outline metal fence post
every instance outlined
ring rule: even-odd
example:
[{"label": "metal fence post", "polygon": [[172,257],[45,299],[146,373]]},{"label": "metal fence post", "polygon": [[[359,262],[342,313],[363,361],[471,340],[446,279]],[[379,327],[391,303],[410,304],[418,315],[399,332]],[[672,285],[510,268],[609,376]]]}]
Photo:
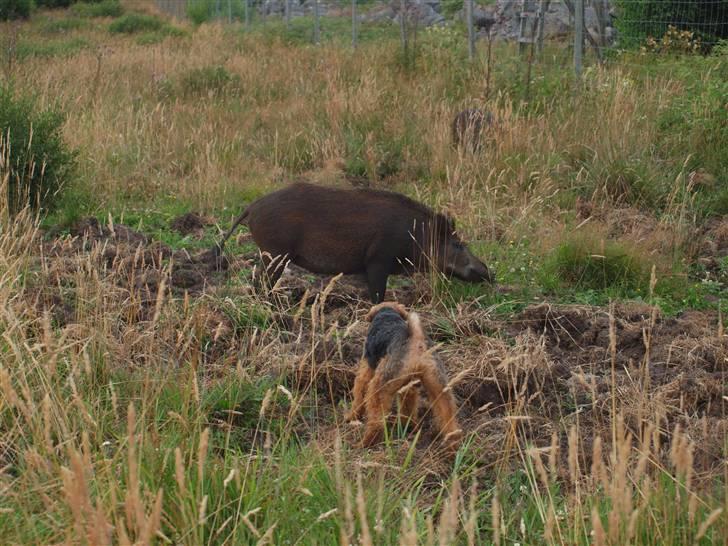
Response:
[{"label": "metal fence post", "polygon": [[290,1],[292,0],[285,0],[285,6],[284,4],[285,13],[285,17],[286,29],[290,29],[291,12],[291,8]]},{"label": "metal fence post", "polygon": [[314,42],[317,46],[320,42],[320,31],[319,10],[319,4],[318,0],[314,0]]},{"label": "metal fence post", "polygon": [[228,0],[228,23],[231,24],[232,22],[232,0]]},{"label": "metal fence post", "polygon": [[473,0],[466,0],[466,21],[468,33],[468,54],[469,60],[473,60],[475,56],[475,35],[473,23]]},{"label": "metal fence post", "polygon": [[584,27],[584,0],[575,0],[575,15],[574,19],[575,23],[574,50],[574,68],[577,79],[581,78],[582,71],[583,51],[584,35],[583,37]]},{"label": "metal fence post", "polygon": [[249,5],[249,1],[251,0],[244,0],[244,9],[245,23],[246,29],[249,29],[250,24]]},{"label": "metal fence post", "polygon": [[357,0],[352,0],[352,46],[355,50],[357,47]]}]

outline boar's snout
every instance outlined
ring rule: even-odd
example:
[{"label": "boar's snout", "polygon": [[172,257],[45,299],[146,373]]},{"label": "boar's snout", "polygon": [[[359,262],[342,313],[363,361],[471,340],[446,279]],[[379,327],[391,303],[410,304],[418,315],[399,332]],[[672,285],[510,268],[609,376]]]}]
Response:
[{"label": "boar's snout", "polygon": [[464,245],[458,242],[451,245],[449,258],[446,263],[445,272],[464,281],[474,283],[486,282],[491,283],[495,283],[495,277],[491,270]]},{"label": "boar's snout", "polygon": [[495,278],[493,274],[485,264],[473,256],[473,264],[467,265],[464,269],[461,274],[454,272],[456,277],[458,277],[465,281],[475,283],[484,282],[493,283],[495,282]]}]

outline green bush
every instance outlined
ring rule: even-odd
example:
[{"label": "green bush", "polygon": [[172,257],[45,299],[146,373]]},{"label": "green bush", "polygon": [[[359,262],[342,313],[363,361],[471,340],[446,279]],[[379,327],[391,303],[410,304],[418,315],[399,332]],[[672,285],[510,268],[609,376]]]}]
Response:
[{"label": "green bush", "polygon": [[17,210],[28,202],[32,207],[50,211],[54,206],[57,194],[68,180],[73,170],[76,154],[68,149],[62,138],[61,131],[64,119],[59,111],[51,108],[40,112],[36,110],[35,101],[29,97],[16,95],[10,87],[0,85],[0,131],[3,143],[3,153],[9,153],[9,169],[8,198],[12,210]]},{"label": "green bush", "polygon": [[103,1],[93,3],[81,2],[73,5],[71,8],[72,13],[80,17],[88,18],[101,17],[120,17],[125,11],[118,0],[101,0]]},{"label": "green bush", "polygon": [[34,5],[32,0],[0,0],[0,20],[9,20],[29,17]]},{"label": "green bush", "polygon": [[644,44],[648,37],[661,38],[668,30],[668,26],[672,25],[678,29],[693,31],[706,46],[714,45],[719,39],[728,38],[728,0],[709,1],[691,0],[617,0],[618,14],[616,24],[620,34],[620,44],[625,47],[633,47]]},{"label": "green bush", "polygon": [[164,22],[159,18],[154,16],[135,13],[130,13],[119,18],[111,23],[109,27],[110,32],[115,33],[120,33],[129,34],[141,32],[157,31],[163,28]]}]

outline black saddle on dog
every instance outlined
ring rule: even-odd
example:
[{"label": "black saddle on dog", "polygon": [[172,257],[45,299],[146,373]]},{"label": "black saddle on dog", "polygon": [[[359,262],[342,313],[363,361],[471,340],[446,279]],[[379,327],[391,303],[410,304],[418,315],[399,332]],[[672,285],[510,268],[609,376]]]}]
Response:
[{"label": "black saddle on dog", "polygon": [[409,331],[407,321],[396,311],[390,308],[383,308],[374,317],[369,328],[365,345],[365,353],[364,355],[372,369],[376,369],[379,362],[384,356],[388,354],[390,347],[402,347],[409,336]]}]

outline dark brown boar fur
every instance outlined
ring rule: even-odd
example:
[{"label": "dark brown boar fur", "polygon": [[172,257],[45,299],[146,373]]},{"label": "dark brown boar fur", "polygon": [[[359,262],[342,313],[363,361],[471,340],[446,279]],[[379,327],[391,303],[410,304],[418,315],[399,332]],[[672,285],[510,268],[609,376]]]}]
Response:
[{"label": "dark brown boar fur", "polygon": [[[439,270],[470,282],[493,282],[493,277],[485,264],[473,255],[457,236],[453,220],[397,193],[367,189],[346,190],[323,187],[305,183],[296,183],[254,201],[237,219],[215,249],[218,254],[239,224],[245,223],[258,247],[264,252],[264,262],[267,268],[275,257],[283,257],[278,263],[287,260],[314,273],[333,274],[366,274],[371,301],[378,303],[384,300],[388,275],[406,273],[434,266]],[[275,283],[283,268],[277,267],[269,273],[271,283]]]}]

